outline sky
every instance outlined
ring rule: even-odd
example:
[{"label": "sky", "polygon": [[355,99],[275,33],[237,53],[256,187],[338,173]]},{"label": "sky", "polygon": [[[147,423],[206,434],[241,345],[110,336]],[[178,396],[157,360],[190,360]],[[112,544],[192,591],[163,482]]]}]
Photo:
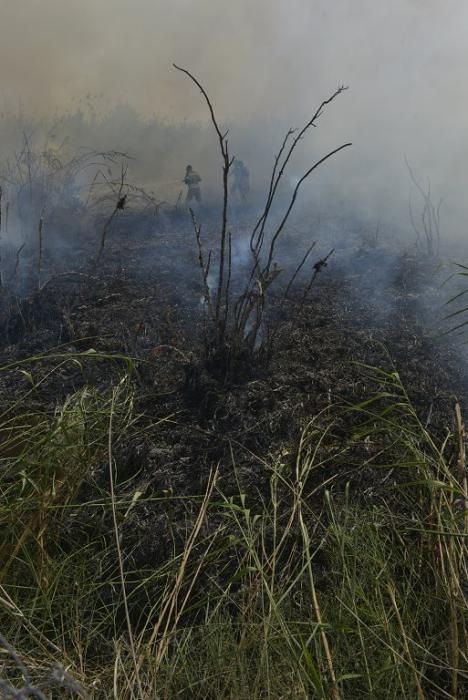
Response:
[{"label": "sky", "polygon": [[327,177],[356,199],[356,207],[391,216],[392,209],[406,209],[410,183],[403,159],[407,158],[422,181],[430,179],[434,196],[445,198],[447,227],[460,235],[465,219],[465,191],[468,180],[468,39],[468,3],[458,0],[169,0],[0,0],[0,109],[20,107],[24,113],[46,115],[72,108],[90,96],[104,106],[125,102],[144,116],[156,115],[177,121],[198,121],[206,119],[206,107],[194,86],[172,68],[173,61],[189,69],[202,81],[215,104],[220,121],[228,123],[235,139],[235,125],[262,135],[302,123],[338,85],[344,84],[350,87],[327,111],[304,152],[311,157],[348,140],[354,147],[331,163]]}]

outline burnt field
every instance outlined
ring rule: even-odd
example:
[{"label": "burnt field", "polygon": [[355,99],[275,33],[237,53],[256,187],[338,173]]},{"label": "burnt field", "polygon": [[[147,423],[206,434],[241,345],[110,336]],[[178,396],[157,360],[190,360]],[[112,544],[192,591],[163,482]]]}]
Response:
[{"label": "burnt field", "polygon": [[[24,252],[17,278],[21,279],[21,292],[5,287],[1,307],[1,400],[4,411],[25,392],[28,408],[49,411],[89,383],[104,392],[113,384],[120,355],[133,360],[136,409],[142,425],[163,421],[140,442],[130,445],[119,468],[122,478],[143,479],[149,488],[171,488],[188,494],[200,489],[217,463],[224,464],[223,478],[229,483],[233,459],[248,488],[258,488],[265,476],[261,461],[284,449],[291,450],[308,421],[334,405],[349,406],[365,400],[374,389],[365,366],[398,373],[425,425],[443,432],[452,424],[454,397],[464,403],[467,387],[463,344],[443,332],[443,306],[447,298],[437,260],[382,244],[369,248],[356,233],[351,233],[317,276],[305,299],[304,294],[318,256],[298,275],[285,298],[286,287],[311,241],[293,228],[285,236],[277,254],[282,270],[269,296],[262,332],[269,340],[267,353],[234,376],[226,376],[213,358],[204,357],[203,342],[206,314],[196,243],[187,210],[166,217],[143,220],[129,213],[117,222],[98,266],[95,262],[96,236],[73,240],[68,250],[44,243],[40,284],[37,280],[37,253]],[[241,255],[234,273],[241,288],[250,271]],[[206,246],[215,246],[216,217],[209,211]],[[83,357],[83,366],[66,362],[66,355]],[[36,386],[31,394],[26,371],[34,372]],[[59,359],[64,362],[59,372],[51,371]],[[248,234],[239,233],[241,251]],[[335,474],[337,482],[353,474]]]},{"label": "burnt field", "polygon": [[[132,687],[142,684],[141,697],[198,697],[197,683],[212,697],[331,697],[383,697],[390,677],[394,696],[424,688],[425,697],[457,697],[465,681],[461,651],[446,651],[446,639],[464,633],[464,545],[445,551],[441,531],[450,527],[463,531],[462,414],[467,392],[464,348],[453,334],[443,335],[446,273],[436,257],[363,235],[359,227],[335,228],[333,241],[302,224],[287,226],[275,251],[275,274],[251,293],[253,316],[261,299],[261,318],[253,344],[234,353],[236,334],[212,335],[207,295],[217,284],[200,259],[219,248],[219,211],[204,207],[192,219],[184,207],[149,212],[126,206],[114,218],[101,245],[109,214],[74,224],[67,236],[44,228],[20,250],[4,244],[0,326],[0,391],[3,518],[1,585],[4,597],[3,625],[29,662],[30,683],[83,697],[109,697],[111,665],[117,663],[121,689],[116,697],[134,697]],[[389,609],[433,586],[439,596],[405,612],[405,623],[415,636],[414,663],[420,663],[422,683],[407,662],[400,677],[389,670],[368,677],[352,671],[358,635],[373,634],[353,627],[356,614],[383,630],[390,623],[387,645],[400,655],[399,622],[385,622]],[[250,230],[244,222],[253,212],[238,206],[231,213],[229,280],[231,298],[244,299],[251,274]],[[447,582],[438,568],[446,561],[456,562],[456,609],[439,599]],[[390,569],[385,596],[376,610],[371,599],[373,567]],[[308,625],[317,662],[317,679],[307,667],[301,640]],[[386,666],[378,645],[362,658],[375,669]],[[347,591],[338,591],[352,559],[358,571]],[[313,630],[324,614],[329,630],[315,638]],[[208,664],[218,680],[204,680],[200,664]],[[257,664],[248,659],[253,649],[267,656]],[[345,608],[335,611],[336,595],[343,595]],[[263,685],[274,681],[279,689],[269,694]],[[263,642],[265,606],[271,610]],[[216,661],[208,649],[212,642],[220,651]],[[363,601],[356,597],[355,584],[362,587]],[[280,661],[274,672],[262,666]],[[228,668],[232,657],[242,671]],[[187,643],[195,658],[185,657]]]},{"label": "burnt field", "polygon": [[0,193],[0,700],[465,700],[468,696],[468,335],[466,92],[459,89],[465,79],[467,3],[376,2],[158,2],[44,0],[9,4],[1,22]]}]

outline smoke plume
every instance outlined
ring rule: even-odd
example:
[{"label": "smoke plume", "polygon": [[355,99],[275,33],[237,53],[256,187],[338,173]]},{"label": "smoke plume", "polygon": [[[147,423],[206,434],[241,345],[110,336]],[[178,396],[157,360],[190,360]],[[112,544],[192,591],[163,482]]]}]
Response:
[{"label": "smoke plume", "polygon": [[445,201],[442,217],[445,235],[461,239],[466,215],[464,188],[468,172],[466,129],[466,83],[468,6],[458,0],[396,0],[390,4],[371,0],[289,0],[236,0],[98,0],[3,0],[0,44],[2,132],[3,152],[7,151],[14,134],[5,126],[11,114],[50,120],[58,114],[69,114],[67,125],[76,146],[130,149],[136,156],[145,179],[173,195],[168,183],[180,180],[187,162],[193,162],[215,188],[219,170],[215,140],[208,128],[204,101],[194,86],[172,68],[173,61],[190,69],[202,81],[215,104],[220,121],[230,128],[232,150],[250,165],[253,183],[260,191],[284,130],[301,124],[340,83],[351,87],[324,113],[319,126],[304,143],[293,177],[327,150],[351,139],[354,147],[328,164],[305,190],[335,203],[344,199],[361,217],[409,227],[408,198],[412,188],[404,161],[405,156],[423,182],[430,180],[434,197]]}]

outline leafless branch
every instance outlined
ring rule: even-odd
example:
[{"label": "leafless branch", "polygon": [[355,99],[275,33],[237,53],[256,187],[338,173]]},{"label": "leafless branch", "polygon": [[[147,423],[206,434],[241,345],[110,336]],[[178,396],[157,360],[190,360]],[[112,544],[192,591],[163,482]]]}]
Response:
[{"label": "leafless branch", "polygon": [[288,298],[288,294],[295,280],[303,267],[309,256],[316,244],[315,240],[305,254],[303,258],[297,267],[288,284],[285,291],[284,298],[286,299]]},{"label": "leafless branch", "polygon": [[[289,130],[285,138],[279,155],[276,160],[266,204],[264,211],[259,221],[262,221],[261,227],[257,241],[256,247],[258,251],[263,241],[263,235],[264,229],[278,186],[282,179],[287,166],[299,142],[305,135],[309,129],[316,126],[316,122],[323,112],[323,109],[328,105],[339,95],[344,91],[348,89],[346,86],[339,86],[331,96],[322,102],[310,120],[299,130]],[[276,172],[280,158],[290,137],[297,132],[297,134],[293,140],[277,173]]]},{"label": "leafless branch", "polygon": [[303,183],[312,173],[316,169],[327,160],[334,155],[344,149],[352,145],[350,142],[342,145],[328,153],[316,162],[300,179],[296,185],[289,205],[276,231],[273,236],[271,241],[267,264],[264,270],[264,273],[268,273],[272,264],[275,247],[277,241],[287,221],[294,206],[300,188]]},{"label": "leafless branch", "polygon": [[13,278],[15,278],[17,274],[19,268],[20,258],[21,253],[26,245],[24,241],[16,252],[15,261],[15,265],[13,273]]},{"label": "leafless branch", "polygon": [[123,194],[125,185],[125,180],[128,168],[128,165],[122,165],[120,183],[117,195],[117,200],[113,210],[106,222],[103,228],[98,254],[95,261],[95,266],[97,266],[101,258],[105,245],[107,236],[113,221],[117,214],[124,209],[126,201],[126,195]]},{"label": "leafless branch", "polygon": [[43,235],[44,213],[44,209],[41,213],[38,226],[38,260],[37,269],[38,285],[38,289],[42,288],[41,287],[41,274],[42,270],[43,248]]},{"label": "leafless branch", "polygon": [[301,302],[301,307],[303,306],[316,279],[324,267],[326,267],[328,263],[328,260],[334,252],[333,248],[326,256],[315,263],[313,267],[313,272],[310,280],[308,285],[305,290]]},{"label": "leafless branch", "polygon": [[202,275],[204,291],[204,298],[210,315],[213,319],[213,313],[211,295],[208,282],[208,277],[211,258],[211,250],[209,253],[207,262],[205,265],[204,259],[203,248],[201,240],[201,225],[197,223],[194,212],[191,208],[189,209],[196,238],[198,251],[198,260]]},{"label": "leafless branch", "polygon": [[[220,320],[225,274],[225,262],[226,248],[227,226],[228,192],[228,183],[229,171],[234,159],[229,157],[229,152],[227,136],[227,131],[224,133],[220,130],[210,98],[204,88],[195,76],[188,70],[173,64],[174,68],[188,76],[200,90],[206,101],[210,114],[212,123],[217,134],[223,162],[223,200],[220,242],[219,265],[217,290],[215,302],[215,315],[217,324],[219,325]],[[226,318],[223,324],[220,325],[225,325]]]}]

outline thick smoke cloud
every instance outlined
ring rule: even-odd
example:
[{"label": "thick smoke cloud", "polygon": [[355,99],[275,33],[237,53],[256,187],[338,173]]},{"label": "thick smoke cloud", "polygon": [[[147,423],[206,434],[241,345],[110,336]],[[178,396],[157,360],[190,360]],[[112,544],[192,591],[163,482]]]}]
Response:
[{"label": "thick smoke cloud", "polygon": [[[147,119],[154,115],[180,123],[206,121],[205,105],[196,89],[171,67],[173,61],[190,68],[205,84],[217,107],[220,119],[231,127],[233,148],[249,159],[256,179],[262,179],[284,129],[300,124],[339,83],[351,88],[333,104],[307,142],[297,168],[343,141],[353,140],[353,148],[328,165],[320,178],[320,192],[355,203],[356,211],[370,218],[408,222],[407,204],[410,182],[404,163],[405,155],[418,173],[430,179],[435,196],[445,198],[444,223],[451,236],[462,237],[466,212],[464,188],[468,170],[466,127],[467,102],[466,89],[468,5],[457,0],[400,0],[391,3],[373,0],[236,0],[1,0],[2,20],[0,27],[0,106],[5,110],[20,109],[26,115],[49,115],[68,109],[73,111],[88,96],[96,97],[101,112],[123,102]],[[204,137],[198,145],[186,144],[187,159],[202,158],[202,151],[211,141]],[[168,157],[168,180],[175,176],[175,163]],[[207,167],[213,168],[210,154]]]}]

